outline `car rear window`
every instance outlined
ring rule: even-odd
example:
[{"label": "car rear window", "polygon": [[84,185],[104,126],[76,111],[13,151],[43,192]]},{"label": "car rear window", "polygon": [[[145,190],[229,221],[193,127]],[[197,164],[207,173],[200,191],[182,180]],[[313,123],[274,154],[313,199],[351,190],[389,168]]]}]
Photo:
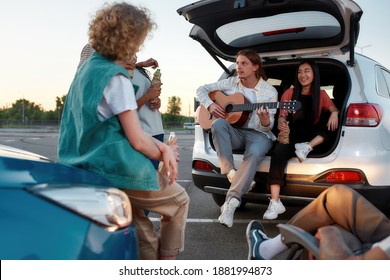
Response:
[{"label": "car rear window", "polygon": [[245,19],[229,23],[217,28],[216,33],[221,40],[229,46],[239,48],[257,45],[267,43],[287,41],[289,40],[326,39],[332,38],[340,34],[342,29],[336,18],[329,14],[317,11],[309,11],[305,12],[297,12],[287,13],[266,17]]}]

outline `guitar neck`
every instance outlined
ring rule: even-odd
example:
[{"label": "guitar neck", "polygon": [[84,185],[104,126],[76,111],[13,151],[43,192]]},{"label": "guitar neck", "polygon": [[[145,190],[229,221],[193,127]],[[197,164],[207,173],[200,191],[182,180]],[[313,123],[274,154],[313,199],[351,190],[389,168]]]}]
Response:
[{"label": "guitar neck", "polygon": [[253,111],[262,107],[267,107],[270,109],[275,109],[279,108],[279,102],[268,102],[264,103],[254,103],[236,104],[232,104],[232,108],[231,112],[249,111]]}]

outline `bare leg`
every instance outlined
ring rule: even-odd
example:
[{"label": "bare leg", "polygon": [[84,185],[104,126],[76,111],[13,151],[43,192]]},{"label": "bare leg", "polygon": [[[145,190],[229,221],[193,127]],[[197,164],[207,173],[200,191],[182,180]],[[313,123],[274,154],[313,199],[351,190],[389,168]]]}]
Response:
[{"label": "bare leg", "polygon": [[281,188],[279,184],[272,184],[271,186],[270,184],[271,199],[278,201],[279,200],[280,188]]},{"label": "bare leg", "polygon": [[324,142],[324,137],[323,137],[319,135],[318,135],[312,139],[309,143],[309,146],[312,148],[321,144]]}]

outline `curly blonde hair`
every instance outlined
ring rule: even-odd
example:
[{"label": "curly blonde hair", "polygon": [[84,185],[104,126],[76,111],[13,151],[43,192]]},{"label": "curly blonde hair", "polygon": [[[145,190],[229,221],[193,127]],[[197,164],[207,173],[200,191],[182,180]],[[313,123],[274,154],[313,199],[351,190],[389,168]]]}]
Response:
[{"label": "curly blonde hair", "polygon": [[94,50],[111,60],[120,60],[124,62],[130,61],[134,55],[138,52],[139,48],[143,43],[147,35],[157,25],[150,19],[150,11],[145,8],[136,7],[125,2],[107,5],[98,11],[90,24],[88,33],[89,37],[89,43]]}]

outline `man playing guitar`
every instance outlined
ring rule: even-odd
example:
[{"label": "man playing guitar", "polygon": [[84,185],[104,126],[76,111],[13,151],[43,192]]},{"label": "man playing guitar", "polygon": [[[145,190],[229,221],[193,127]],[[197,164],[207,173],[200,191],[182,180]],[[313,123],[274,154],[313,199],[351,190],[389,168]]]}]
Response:
[{"label": "man playing guitar", "polygon": [[[272,132],[276,110],[263,106],[250,112],[246,123],[238,125],[234,125],[231,121],[227,120],[228,115],[225,111],[224,107],[215,102],[210,97],[214,91],[220,91],[229,96],[237,93],[241,93],[249,103],[276,103],[278,98],[278,94],[275,88],[271,84],[266,81],[267,78],[264,71],[261,66],[261,59],[257,52],[249,49],[239,51],[236,57],[236,70],[237,76],[199,87],[196,93],[198,101],[209,111],[210,118],[215,118],[211,125],[212,137],[220,163],[222,174],[227,174],[227,177],[231,184],[224,204],[221,208],[221,214],[218,219],[220,223],[228,227],[233,226],[233,218],[235,210],[240,204],[242,195],[251,190],[255,184],[254,177],[259,166],[267,153],[271,148],[276,138]],[[239,149],[245,150],[242,163],[236,171],[234,164],[233,155],[233,151]]]}]

